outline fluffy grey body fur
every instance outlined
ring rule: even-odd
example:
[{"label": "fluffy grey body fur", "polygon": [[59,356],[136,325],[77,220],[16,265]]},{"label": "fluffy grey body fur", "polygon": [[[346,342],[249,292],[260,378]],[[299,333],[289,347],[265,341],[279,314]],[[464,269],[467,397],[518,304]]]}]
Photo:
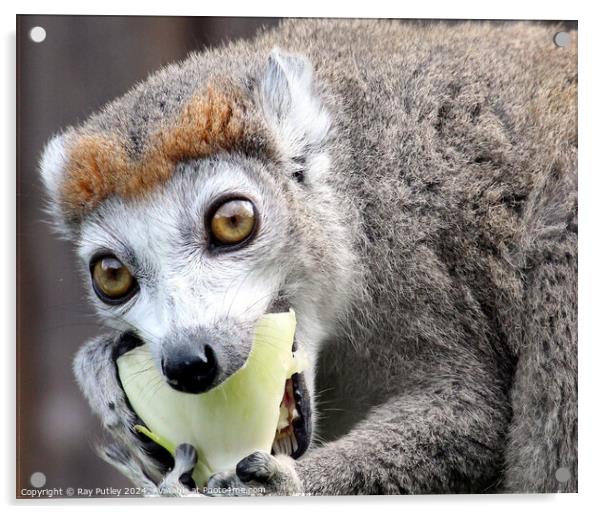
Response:
[{"label": "fluffy grey body fur", "polygon": [[[215,475],[209,485],[262,485],[268,494],[381,494],[467,492],[569,492],[577,490],[577,228],[576,33],[570,49],[555,48],[551,28],[521,23],[444,25],[374,21],[292,21],[249,42],[239,42],[203,53],[160,71],[87,122],[86,130],[117,130],[130,135],[133,153],[142,151],[151,125],[178,111],[179,105],[212,77],[232,77],[263,98],[262,117],[275,119],[271,134],[277,139],[287,122],[301,126],[295,155],[281,151],[279,162],[240,161],[250,176],[257,176],[287,221],[287,233],[271,235],[279,253],[262,253],[267,270],[285,269],[278,285],[299,315],[302,344],[314,355],[315,377],[310,377],[317,436],[310,450],[298,460],[258,453],[239,463],[238,472]],[[118,442],[108,454],[134,480],[151,488],[163,474],[130,434],[132,418],[115,377],[111,356],[113,337],[88,342],[76,358],[76,372],[84,392]],[[81,245],[88,226],[128,208],[125,202],[110,200],[87,220],[64,229]],[[196,189],[188,169],[201,174],[206,163],[186,163],[172,182],[179,191]],[[570,469],[571,479],[560,483],[554,475],[561,466]],[[312,113],[312,120],[294,114],[295,102]],[[249,350],[229,349],[237,366]],[[218,168],[240,157],[218,156]],[[120,331],[126,329],[111,315],[111,324]],[[310,84],[306,66],[314,68]]]}]

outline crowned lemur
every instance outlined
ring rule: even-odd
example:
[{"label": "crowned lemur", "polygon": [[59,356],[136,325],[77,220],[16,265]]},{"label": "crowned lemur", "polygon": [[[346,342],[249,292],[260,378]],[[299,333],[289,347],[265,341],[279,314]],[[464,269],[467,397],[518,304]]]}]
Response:
[{"label": "crowned lemur", "polygon": [[249,41],[237,41],[165,67],[77,127],[69,128],[49,141],[40,164],[56,225],[78,248],[92,302],[113,332],[85,343],[73,363],[79,385],[114,440],[102,453],[139,486],[160,492],[177,483],[190,487],[196,451],[183,444],[173,458],[132,428],[137,419],[124,396],[115,368],[116,357],[145,342],[165,380],[177,390],[196,394],[213,388],[242,366],[249,352],[254,324],[263,314],[293,308],[299,320],[294,344],[309,354],[310,367],[293,380],[295,419],[270,453],[258,451],[243,459],[234,470],[213,475],[207,487],[242,494],[377,494],[517,491],[532,492],[577,491],[577,45],[574,31],[568,48],[554,46],[554,27],[514,22],[449,24],[370,20],[289,20]]}]

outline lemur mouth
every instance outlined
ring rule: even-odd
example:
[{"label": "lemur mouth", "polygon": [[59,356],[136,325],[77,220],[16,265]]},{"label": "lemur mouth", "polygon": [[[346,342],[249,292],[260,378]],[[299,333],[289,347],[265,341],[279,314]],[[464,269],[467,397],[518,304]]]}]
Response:
[{"label": "lemur mouth", "polygon": [[285,454],[297,460],[308,448],[311,440],[311,408],[309,404],[308,395],[303,373],[296,373],[286,380],[284,393],[280,408],[280,416],[272,448],[272,454]]},{"label": "lemur mouth", "polygon": [[[285,383],[283,398],[280,405],[280,415],[276,432],[272,447],[272,454],[284,454],[296,459],[303,455],[310,445],[312,432],[311,408],[310,399],[303,372],[293,374]],[[292,307],[285,295],[279,293],[265,312],[286,312]],[[297,340],[295,336],[292,348],[293,353],[298,350]]]},{"label": "lemur mouth", "polygon": [[[303,455],[311,443],[312,429],[312,412],[309,393],[306,384],[303,372],[294,374],[286,380],[282,399],[280,405],[280,415],[271,451],[272,454],[284,454],[296,459]],[[146,445],[145,449],[164,465],[168,467],[174,463],[171,456],[145,436],[136,432],[136,434]],[[143,342],[133,334],[128,333],[131,337],[122,336],[122,345],[115,351],[114,359]],[[292,348],[293,352],[297,350],[297,341],[295,338]],[[138,424],[143,424],[137,415]]]}]

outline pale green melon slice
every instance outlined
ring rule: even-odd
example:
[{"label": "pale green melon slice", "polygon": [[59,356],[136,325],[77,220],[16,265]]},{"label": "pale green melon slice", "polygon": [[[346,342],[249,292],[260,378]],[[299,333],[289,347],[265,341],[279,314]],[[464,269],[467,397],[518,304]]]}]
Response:
[{"label": "pale green melon slice", "polygon": [[294,311],[286,313],[268,314],[261,318],[256,327],[252,349],[246,363],[223,383],[206,393],[190,394],[176,391],[167,384],[157,368],[146,345],[140,346],[118,358],[117,365],[121,383],[132,407],[146,426],[136,428],[173,454],[180,443],[190,443],[196,448],[199,460],[192,477],[200,488],[214,472],[233,470],[240,460],[257,449],[270,452],[278,424],[286,379],[305,368],[305,361],[298,352],[291,352],[296,325]]}]

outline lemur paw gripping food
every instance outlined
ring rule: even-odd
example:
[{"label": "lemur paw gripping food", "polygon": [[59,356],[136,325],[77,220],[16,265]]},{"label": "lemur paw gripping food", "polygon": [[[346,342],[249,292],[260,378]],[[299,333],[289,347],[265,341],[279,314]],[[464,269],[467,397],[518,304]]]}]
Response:
[{"label": "lemur paw gripping food", "polygon": [[220,385],[202,394],[191,394],[176,391],[167,384],[154,363],[149,350],[145,345],[136,348],[117,359],[118,372],[123,388],[132,407],[144,424],[135,428],[175,455],[178,444],[189,443],[197,449],[198,461],[193,474],[196,485],[201,487],[213,473],[234,469],[240,460],[256,450],[270,451],[278,428],[283,422],[281,404],[287,379],[304,369],[305,363],[300,352],[293,353],[292,349],[296,323],[293,310],[286,313],[268,314],[261,318],[256,327],[251,352],[244,365]]}]

